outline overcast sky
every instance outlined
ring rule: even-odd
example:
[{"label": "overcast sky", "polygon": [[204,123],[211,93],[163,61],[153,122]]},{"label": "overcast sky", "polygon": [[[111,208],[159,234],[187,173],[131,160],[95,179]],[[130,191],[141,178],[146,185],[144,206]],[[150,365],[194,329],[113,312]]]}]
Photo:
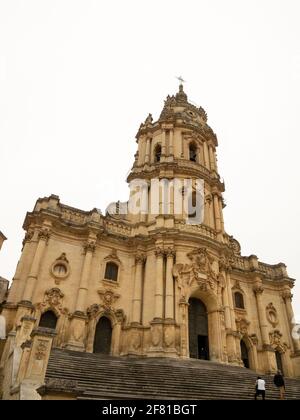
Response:
[{"label": "overcast sky", "polygon": [[285,261],[290,276],[299,280],[294,289],[294,309],[300,321],[300,273],[298,236],[300,232],[300,178],[299,174],[300,134],[299,116],[300,102],[300,0],[185,0],[112,0],[106,1],[72,0],[0,1],[0,184],[1,188],[0,229],[8,238],[0,254],[0,275],[11,280],[19,257],[23,235],[22,226],[26,211],[31,211],[37,198],[57,193],[63,203],[86,210],[96,207],[104,210],[110,201],[127,200],[128,188],[125,180],[136,150],[135,135],[140,124],[150,111],[157,119],[167,94],[174,94],[179,87],[175,76],[182,75],[187,81],[185,88],[190,100],[207,110],[209,123],[219,137],[218,160],[220,173],[226,184],[225,198],[227,206],[224,212],[226,230],[241,242],[243,255],[256,254],[261,261],[272,264]]}]

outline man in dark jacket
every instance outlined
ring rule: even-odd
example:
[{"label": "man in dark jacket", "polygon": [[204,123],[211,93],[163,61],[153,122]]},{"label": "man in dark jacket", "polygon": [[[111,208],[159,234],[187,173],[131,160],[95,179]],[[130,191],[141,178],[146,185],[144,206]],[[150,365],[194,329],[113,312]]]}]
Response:
[{"label": "man in dark jacket", "polygon": [[280,392],[280,399],[282,399],[282,401],[285,397],[285,384],[283,376],[280,370],[278,370],[274,377],[274,383],[277,388],[279,388]]}]

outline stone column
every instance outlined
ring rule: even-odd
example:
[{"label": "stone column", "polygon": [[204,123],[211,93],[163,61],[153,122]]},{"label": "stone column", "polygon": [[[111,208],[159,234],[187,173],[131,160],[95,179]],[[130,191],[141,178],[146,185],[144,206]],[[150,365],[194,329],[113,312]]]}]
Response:
[{"label": "stone column", "polygon": [[181,315],[180,336],[181,340],[180,341],[180,356],[183,358],[189,358],[189,351],[188,320],[188,308],[189,304],[186,302],[184,298],[180,298],[179,304]]},{"label": "stone column", "polygon": [[274,372],[276,369],[276,360],[274,351],[270,344],[270,340],[268,332],[268,326],[266,317],[266,313],[262,298],[262,294],[264,290],[260,277],[256,276],[254,285],[253,290],[255,294],[256,298],[258,317],[261,334],[262,340],[262,349],[264,352],[265,361],[267,368],[267,372],[270,373]]},{"label": "stone column", "polygon": [[166,133],[165,129],[162,129],[162,135],[161,133],[162,138],[162,142],[161,155],[161,161],[164,161],[165,160],[166,152]]},{"label": "stone column", "polygon": [[209,336],[209,346],[210,360],[220,362],[221,358],[222,351],[221,338],[221,332],[220,325],[219,310],[213,310],[215,311],[208,312],[208,316]]},{"label": "stone column", "polygon": [[43,258],[44,253],[48,240],[50,236],[50,229],[47,227],[43,227],[39,233],[39,240],[33,261],[31,267],[30,272],[27,279],[25,289],[23,295],[23,301],[27,302],[31,302],[37,279],[42,258]]},{"label": "stone column", "polygon": [[145,223],[147,220],[149,208],[149,202],[148,189],[148,185],[145,185],[141,186],[141,190],[142,188],[140,195],[141,199],[140,208],[140,221]]},{"label": "stone column", "polygon": [[173,133],[174,135],[173,129],[170,129],[169,134],[169,155],[172,156],[174,155],[173,144]]},{"label": "stone column", "polygon": [[228,271],[224,272],[225,276],[225,284],[226,284],[224,292],[224,302],[227,303],[228,301],[228,306],[225,305],[225,314],[226,330],[228,324],[227,339],[226,337],[227,347],[228,359],[229,363],[238,364],[237,352],[236,337],[236,328],[234,308],[233,303],[231,283],[230,279],[230,275]]},{"label": "stone column", "polygon": [[95,237],[96,236],[92,235],[84,246],[85,257],[84,259],[80,282],[75,309],[75,311],[70,317],[69,339],[68,341],[67,348],[71,350],[81,351],[85,351],[85,341],[87,320],[88,320],[86,313],[86,300],[88,289],[88,283],[90,272],[93,254],[95,250]]},{"label": "stone column", "polygon": [[208,205],[208,209],[209,215],[208,214],[209,222],[209,226],[213,229],[215,229],[214,212],[213,214],[214,210],[213,207],[213,203],[211,195],[210,194],[207,198]]},{"label": "stone column", "polygon": [[222,226],[221,225],[220,211],[219,206],[219,198],[218,193],[214,193],[213,195],[214,205],[214,213],[215,217],[216,229],[217,231],[221,231]]},{"label": "stone column", "polygon": [[88,290],[88,283],[90,272],[93,254],[95,250],[95,239],[90,239],[84,246],[85,257],[84,260],[80,283],[77,297],[76,306],[76,312],[84,313],[86,309],[86,298]]},{"label": "stone column", "polygon": [[201,143],[199,148],[199,152],[200,156],[199,157],[199,161],[202,166],[205,166],[204,148],[203,143]]},{"label": "stone column", "polygon": [[134,294],[133,300],[132,317],[132,323],[137,324],[141,324],[141,319],[142,297],[142,292],[143,272],[143,268],[145,260],[145,257],[143,253],[137,253],[136,257],[135,258],[136,269],[135,273]]},{"label": "stone column", "polygon": [[163,266],[164,252],[162,249],[158,247],[155,252],[156,258],[156,278],[155,299],[155,319],[162,319],[163,317]]},{"label": "stone column", "polygon": [[155,306],[154,319],[150,322],[151,328],[151,343],[148,352],[151,356],[164,356],[164,331],[163,308],[164,304],[163,297],[163,284],[164,252],[161,246],[157,246],[155,251],[156,259],[156,274],[155,297]]},{"label": "stone column", "polygon": [[165,318],[168,319],[174,319],[174,284],[172,270],[173,272],[173,265],[174,261],[175,253],[174,249],[170,248],[168,248],[166,252],[167,259],[166,272],[166,290],[165,311]]},{"label": "stone column", "polygon": [[208,147],[207,142],[205,142],[203,143],[204,151],[204,157],[205,167],[210,170],[209,157]]},{"label": "stone column", "polygon": [[210,196],[206,194],[205,195],[204,213],[204,224],[208,226],[210,226]]},{"label": "stone column", "polygon": [[293,333],[293,331],[295,323],[294,314],[292,306],[292,296],[290,288],[287,286],[282,293],[282,297],[283,299],[287,317],[288,320],[289,332],[291,331],[294,352],[300,352],[300,345],[299,336],[297,339],[297,334],[294,338]]},{"label": "stone column", "polygon": [[258,313],[258,317],[261,333],[263,344],[263,345],[267,346],[269,345],[268,326],[266,318],[265,310],[262,299],[262,294],[264,290],[260,280],[258,280],[255,285],[253,289],[254,292],[256,297],[257,309]]},{"label": "stone column", "polygon": [[221,196],[219,199],[219,208],[220,212],[221,228],[222,232],[225,232],[224,224],[223,211],[223,204]]},{"label": "stone column", "polygon": [[145,159],[145,163],[149,163],[150,159],[150,141],[151,141],[149,137],[147,137],[146,142],[146,150]]},{"label": "stone column", "polygon": [[209,154],[210,162],[210,166],[212,170],[216,170],[215,166],[214,153],[213,147],[210,144],[209,149]]},{"label": "stone column", "polygon": [[182,133],[182,132],[180,133],[181,139],[181,152],[180,157],[183,158],[184,158],[184,137]]}]

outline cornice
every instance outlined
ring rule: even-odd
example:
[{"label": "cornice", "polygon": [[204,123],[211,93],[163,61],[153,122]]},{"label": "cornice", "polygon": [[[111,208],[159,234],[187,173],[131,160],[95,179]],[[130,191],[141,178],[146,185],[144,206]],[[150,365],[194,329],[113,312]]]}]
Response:
[{"label": "cornice", "polygon": [[218,142],[216,134],[214,132],[208,124],[199,124],[195,125],[188,122],[184,122],[182,116],[175,114],[174,118],[170,119],[171,120],[166,119],[162,119],[158,122],[154,123],[152,126],[142,127],[137,132],[136,136],[137,140],[141,135],[152,135],[158,130],[163,130],[162,125],[166,124],[168,125],[172,125],[172,129],[178,128],[184,130],[191,130],[191,132],[195,132],[201,135],[205,141],[211,141],[215,148],[218,146]]},{"label": "cornice", "polygon": [[208,184],[217,188],[221,192],[225,192],[225,184],[221,182],[218,174],[214,171],[210,171],[206,168],[200,164],[186,160],[182,159],[174,159],[174,162],[162,162],[149,165],[144,165],[134,166],[131,171],[127,178],[127,183],[135,179],[144,179],[149,180],[155,178],[173,178],[177,175],[204,179]]}]

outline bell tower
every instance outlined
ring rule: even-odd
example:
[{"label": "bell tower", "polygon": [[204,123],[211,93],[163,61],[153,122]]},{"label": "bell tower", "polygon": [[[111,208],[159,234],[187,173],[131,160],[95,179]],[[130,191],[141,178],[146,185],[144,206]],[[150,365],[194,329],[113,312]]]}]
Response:
[{"label": "bell tower", "polygon": [[[193,195],[196,190],[196,180],[203,180],[203,192],[202,196],[203,214],[201,222],[204,226],[216,232],[219,241],[223,241],[224,226],[223,217],[224,202],[222,195],[224,191],[224,185],[221,181],[218,172],[216,154],[216,148],[218,144],[216,135],[207,123],[207,115],[203,108],[199,108],[189,102],[181,83],[177,94],[166,98],[163,109],[157,121],[153,121],[151,113],[140,126],[136,136],[138,147],[135,157],[135,161],[127,180],[129,182],[139,179],[145,180],[149,188],[143,193],[148,195],[148,209],[154,209],[151,207],[152,189],[151,180],[156,179],[178,180],[173,185],[167,199],[168,203],[164,203],[162,191],[159,192],[159,209],[157,214],[153,214],[153,210],[141,215],[139,221],[150,222],[156,220],[165,226],[173,227],[172,220],[183,221],[186,217],[186,211],[176,211],[176,194],[180,188],[184,198],[184,180],[191,180]],[[196,201],[193,196],[192,202]]]}]

